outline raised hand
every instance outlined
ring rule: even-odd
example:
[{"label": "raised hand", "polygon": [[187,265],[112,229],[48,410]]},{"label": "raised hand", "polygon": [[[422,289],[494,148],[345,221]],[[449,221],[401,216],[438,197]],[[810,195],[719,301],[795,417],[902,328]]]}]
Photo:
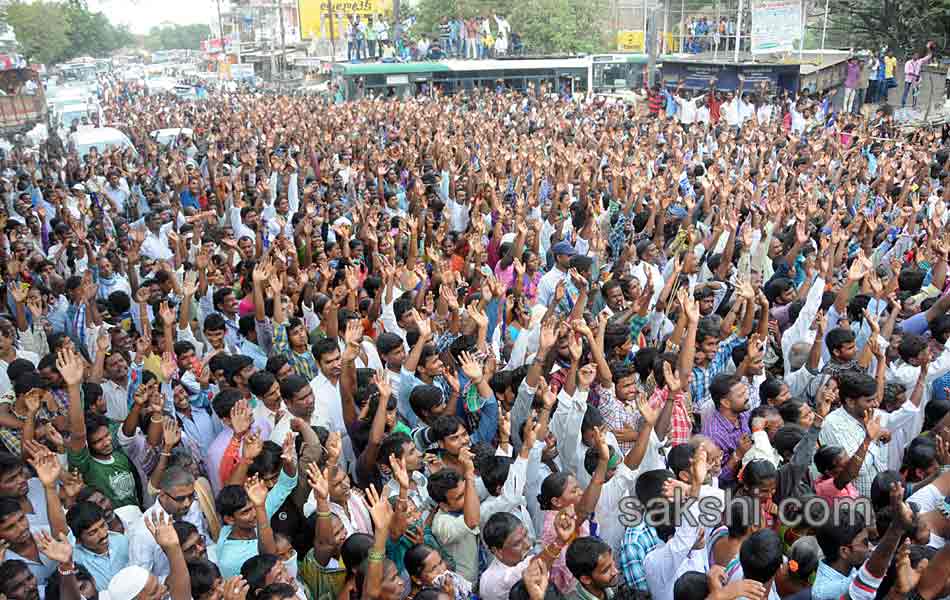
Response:
[{"label": "raised hand", "polygon": [[648,399],[645,394],[638,391],[635,400],[637,408],[646,423],[648,423],[651,427],[655,425],[659,417],[660,411],[651,406]]},{"label": "raised hand", "polygon": [[178,546],[179,542],[178,536],[173,526],[173,521],[171,517],[163,512],[156,512],[149,518],[144,519],[146,527],[152,535],[156,543],[163,549]]},{"label": "raised hand", "polygon": [[691,480],[695,482],[704,482],[708,473],[708,456],[706,448],[701,445],[694,453],[694,455],[691,460],[690,467]]},{"label": "raised hand", "polygon": [[392,396],[392,387],[389,381],[389,378],[383,370],[378,370],[373,376],[372,382],[376,387],[379,393],[379,406],[386,406],[390,397]]},{"label": "raised hand", "polygon": [[162,373],[166,381],[171,380],[178,372],[178,365],[174,353],[169,352],[165,352],[162,357],[161,368]]},{"label": "raised hand", "polygon": [[339,460],[342,452],[342,440],[339,432],[334,431],[330,433],[324,448],[327,456],[327,466],[335,466]]},{"label": "raised hand", "polygon": [[566,511],[561,510],[555,517],[554,526],[559,539],[562,543],[566,543],[570,541],[576,530],[577,525],[575,516]]},{"label": "raised hand", "polygon": [[671,363],[668,361],[664,361],[662,367],[664,378],[669,395],[672,396],[680,392],[682,388],[681,381],[677,373],[674,373]]},{"label": "raised hand", "polygon": [[386,496],[381,496],[376,490],[375,485],[371,485],[366,491],[366,500],[370,509],[370,513],[374,526],[378,529],[388,530],[393,517],[393,510],[391,504]]},{"label": "raised hand", "polygon": [[82,359],[73,351],[66,348],[62,348],[59,353],[56,361],[57,369],[63,378],[67,386],[74,386],[78,385],[83,381],[85,368]]},{"label": "raised hand", "polygon": [[873,442],[880,438],[883,431],[880,416],[875,415],[874,409],[870,408],[865,411],[865,428],[868,436]]},{"label": "raised hand", "polygon": [[610,448],[608,444],[605,429],[602,427],[595,427],[593,431],[593,445],[598,451],[599,456],[605,460],[609,458],[610,454]]},{"label": "raised hand", "polygon": [[27,392],[23,397],[24,402],[29,416],[34,416],[39,412],[45,391],[39,388],[35,388]]},{"label": "raised hand", "polygon": [[253,417],[252,412],[248,404],[245,400],[241,400],[233,406],[230,415],[231,427],[235,434],[240,436],[246,433],[249,429],[251,425]]},{"label": "raised hand", "polygon": [[542,323],[540,334],[539,347],[539,354],[547,351],[557,343],[557,322],[553,319],[549,319]]},{"label": "raised hand", "polygon": [[256,475],[248,478],[245,482],[245,490],[249,499],[255,507],[263,507],[265,503],[268,491],[264,482]]},{"label": "raised hand", "polygon": [[463,474],[467,477],[473,476],[475,471],[474,462],[474,455],[469,447],[462,447],[459,453],[459,463],[462,465],[464,473]]},{"label": "raised hand", "polygon": [[177,446],[181,439],[181,427],[175,418],[169,416],[164,418],[163,425],[163,445],[165,452],[170,452],[173,448]]},{"label": "raised hand", "polygon": [[43,450],[38,449],[29,457],[28,462],[34,468],[37,477],[46,488],[54,488],[61,472],[62,468],[60,462],[53,453],[43,447]]},{"label": "raised hand", "polygon": [[460,357],[460,361],[463,372],[472,382],[481,381],[483,373],[483,367],[469,352],[463,352]]},{"label": "raised hand", "polygon": [[247,460],[252,461],[260,455],[263,447],[263,441],[260,435],[254,432],[250,432],[245,438],[242,450],[242,457]]},{"label": "raised hand", "polygon": [[48,531],[39,531],[33,536],[39,551],[50,559],[61,564],[68,564],[72,562],[73,548],[69,542],[65,533],[60,533],[58,538],[53,538]]},{"label": "raised hand", "polygon": [[297,460],[297,455],[294,441],[295,439],[292,432],[287,432],[281,448],[281,459],[284,465],[292,466],[296,464]]},{"label": "raised hand", "polygon": [[159,313],[160,318],[162,322],[165,326],[170,326],[174,324],[176,320],[175,312],[172,310],[167,302],[163,302],[160,306]]},{"label": "raised hand", "polygon": [[589,390],[596,377],[596,367],[593,363],[589,363],[578,369],[578,387],[584,390]]},{"label": "raised hand", "polygon": [[[188,299],[193,297],[197,290],[198,278],[198,273],[194,271],[189,271],[185,276],[182,288],[182,293],[185,299]],[[207,267],[207,255],[199,254],[197,262],[200,270],[201,259],[204,255],[205,259],[205,267]]]},{"label": "raised hand", "polygon": [[329,498],[329,485],[326,478],[316,463],[311,463],[307,465],[307,476],[308,482],[316,497],[319,499],[325,500]]},{"label": "raised hand", "polygon": [[111,344],[111,340],[109,334],[103,330],[100,330],[100,332],[96,339],[96,346],[97,356],[102,355],[109,351]]},{"label": "raised hand", "polygon": [[219,584],[218,590],[220,590],[220,600],[246,600],[249,590],[249,584],[240,576],[235,576]]},{"label": "raised hand", "polygon": [[8,286],[8,291],[16,304],[24,304],[27,300],[29,288],[15,282],[11,282]]},{"label": "raised hand", "polygon": [[410,476],[409,476],[404,457],[396,459],[395,455],[390,455],[389,462],[393,477],[402,489],[407,490],[410,488]]}]

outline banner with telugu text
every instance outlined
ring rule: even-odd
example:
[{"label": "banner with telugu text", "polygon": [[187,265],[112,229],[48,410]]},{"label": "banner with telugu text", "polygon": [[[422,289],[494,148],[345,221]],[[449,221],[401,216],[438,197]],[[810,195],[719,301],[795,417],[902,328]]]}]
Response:
[{"label": "banner with telugu text", "polygon": [[756,54],[779,53],[795,51],[801,37],[801,5],[800,0],[753,0],[751,11],[751,53]]},{"label": "banner with telugu text", "polygon": [[617,50],[627,52],[644,52],[644,31],[622,30],[617,32]]},{"label": "banner with telugu text", "polygon": [[334,37],[338,39],[345,37],[345,31],[346,23],[340,19],[341,15],[347,18],[353,15],[360,15],[364,20],[366,16],[392,13],[392,0],[298,0],[298,11],[300,22],[300,34],[303,39],[324,38],[330,38],[329,15],[332,5]]}]

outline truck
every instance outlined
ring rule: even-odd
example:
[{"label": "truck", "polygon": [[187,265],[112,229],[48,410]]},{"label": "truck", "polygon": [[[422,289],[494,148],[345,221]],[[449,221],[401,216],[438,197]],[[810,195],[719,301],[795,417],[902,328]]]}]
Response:
[{"label": "truck", "polygon": [[27,132],[37,125],[45,125],[47,121],[48,108],[46,103],[43,85],[37,72],[31,69],[11,69],[0,71],[0,136],[8,136]]}]

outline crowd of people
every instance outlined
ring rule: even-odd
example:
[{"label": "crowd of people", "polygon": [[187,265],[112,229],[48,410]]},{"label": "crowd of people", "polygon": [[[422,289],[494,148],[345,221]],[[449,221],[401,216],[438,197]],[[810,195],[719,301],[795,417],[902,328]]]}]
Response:
[{"label": "crowd of people", "polygon": [[504,15],[494,13],[470,18],[444,16],[439,23],[437,31],[429,32],[420,31],[413,20],[398,24],[398,37],[383,15],[369,16],[364,20],[358,15],[351,15],[344,21],[347,46],[347,61],[380,61],[384,62],[455,59],[486,59],[520,53],[523,49],[519,34],[513,32],[509,22]]},{"label": "crowd of people", "polygon": [[[203,103],[183,103],[102,80],[105,122],[124,122],[137,150],[14,147],[2,160],[2,240],[5,310],[0,324],[0,594],[10,600],[325,600],[506,600],[645,598],[678,600],[936,598],[946,596],[950,558],[950,297],[948,293],[950,130],[898,131],[888,113],[829,119],[822,100],[779,97],[767,88],[735,94],[710,87],[697,121],[696,98],[677,92],[636,106],[482,90],[463,96],[328,103],[321,99],[212,91]],[[187,126],[194,134],[158,146],[148,131]]]},{"label": "crowd of people", "polygon": [[680,40],[682,44],[682,52],[696,53],[735,50],[738,43],[740,50],[749,50],[750,36],[748,13],[742,24],[742,32],[738,33],[736,19],[722,16],[718,20],[714,17],[700,16],[693,16],[688,19],[683,26],[683,34]]}]

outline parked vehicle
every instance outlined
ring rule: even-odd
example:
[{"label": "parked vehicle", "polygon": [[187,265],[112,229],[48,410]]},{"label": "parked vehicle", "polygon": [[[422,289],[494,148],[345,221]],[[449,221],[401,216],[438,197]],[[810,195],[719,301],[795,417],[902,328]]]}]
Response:
[{"label": "parked vehicle", "polygon": [[134,152],[134,146],[128,137],[121,131],[117,129],[109,127],[86,129],[69,134],[68,142],[70,147],[75,149],[80,158],[84,158],[94,146],[100,153],[111,147],[126,148],[132,148]]},{"label": "parked vehicle", "polygon": [[47,120],[48,110],[42,84],[36,71],[31,69],[11,69],[0,72],[0,135],[10,135],[18,133],[24,133],[34,128],[38,124],[45,124]]},{"label": "parked vehicle", "polygon": [[193,130],[188,128],[171,128],[152,131],[149,137],[162,146],[166,146],[177,140],[181,135],[185,135],[189,137],[193,137]]}]

